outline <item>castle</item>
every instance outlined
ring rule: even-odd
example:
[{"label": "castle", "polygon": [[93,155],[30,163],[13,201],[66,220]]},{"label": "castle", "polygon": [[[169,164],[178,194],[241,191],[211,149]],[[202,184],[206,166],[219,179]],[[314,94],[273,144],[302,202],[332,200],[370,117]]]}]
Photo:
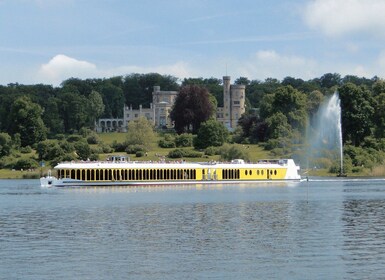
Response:
[{"label": "castle", "polygon": [[[143,108],[141,104],[138,109],[133,109],[132,106],[123,106],[123,119],[100,119],[96,122],[95,127],[97,132],[108,132],[113,131],[126,132],[128,122],[138,119],[140,117],[144,117],[153,123],[155,127],[173,127],[173,124],[170,118],[170,113],[176,97],[178,93],[177,91],[161,91],[159,86],[155,86],[152,95],[153,99],[150,108]],[[217,107],[216,117],[218,121],[224,124],[229,130],[233,130],[237,125],[238,120],[245,111],[245,85],[231,85],[229,76],[223,76],[223,89],[224,107]]]}]

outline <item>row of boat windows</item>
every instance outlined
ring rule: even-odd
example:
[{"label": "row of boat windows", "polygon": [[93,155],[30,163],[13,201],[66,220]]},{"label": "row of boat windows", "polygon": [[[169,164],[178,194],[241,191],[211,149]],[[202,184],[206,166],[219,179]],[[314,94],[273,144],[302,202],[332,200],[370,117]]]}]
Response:
[{"label": "row of boat windows", "polygon": [[196,179],[196,169],[81,169],[74,169],[70,170],[66,169],[59,169],[58,172],[58,177],[62,179],[67,178],[89,181],[109,181],[152,180],[192,180]]},{"label": "row of boat windows", "polygon": [[[266,170],[267,174],[274,175],[272,174],[277,175],[277,170]],[[256,173],[258,176],[261,175],[263,176],[264,174],[264,170],[256,170]],[[245,170],[245,175],[253,175],[253,171],[251,170],[247,171],[249,170]]]},{"label": "row of boat windows", "polygon": [[[196,180],[197,176],[195,169],[58,169],[58,177],[62,179],[67,178],[90,181],[116,181],[152,180]],[[240,169],[222,169],[222,179],[227,180],[235,180],[240,179]],[[210,170],[206,173],[203,168],[202,173],[202,179],[218,179],[215,169],[211,175]],[[277,175],[277,170],[258,170],[254,170],[258,176],[260,175],[264,175],[266,171],[266,175]],[[249,176],[253,175],[253,170],[245,170],[244,174]]]}]

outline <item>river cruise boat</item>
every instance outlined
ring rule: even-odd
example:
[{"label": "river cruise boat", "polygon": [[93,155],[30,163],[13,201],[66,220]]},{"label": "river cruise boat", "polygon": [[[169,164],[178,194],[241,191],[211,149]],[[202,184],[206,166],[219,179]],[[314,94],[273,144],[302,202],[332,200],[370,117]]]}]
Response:
[{"label": "river cruise boat", "polygon": [[125,156],[111,156],[105,161],[66,162],[60,163],[54,167],[55,171],[54,177],[50,171],[48,175],[39,179],[42,187],[71,187],[94,186],[127,186],[150,185],[191,184],[246,183],[281,181],[300,181],[299,168],[292,159],[262,160],[255,163],[248,163],[241,159],[237,159],[227,163],[219,162],[194,163],[180,162],[149,162],[131,161]]}]

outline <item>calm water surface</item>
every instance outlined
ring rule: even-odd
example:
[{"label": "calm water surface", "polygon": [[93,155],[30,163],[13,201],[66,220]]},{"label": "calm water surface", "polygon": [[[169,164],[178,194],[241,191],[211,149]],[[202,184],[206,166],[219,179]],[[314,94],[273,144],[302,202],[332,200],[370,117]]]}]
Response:
[{"label": "calm water surface", "polygon": [[324,180],[299,183],[295,185],[200,186],[113,188],[62,189],[40,189],[38,180],[0,180],[0,279],[335,279],[383,279],[385,272],[385,180]]}]

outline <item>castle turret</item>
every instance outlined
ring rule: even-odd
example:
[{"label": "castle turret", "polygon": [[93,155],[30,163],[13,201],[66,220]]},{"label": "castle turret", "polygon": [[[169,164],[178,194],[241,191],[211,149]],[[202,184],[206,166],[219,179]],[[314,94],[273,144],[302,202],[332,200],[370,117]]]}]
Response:
[{"label": "castle turret", "polygon": [[235,128],[239,119],[245,112],[245,90],[246,86],[244,85],[232,85],[231,88],[231,128]]},{"label": "castle turret", "polygon": [[231,93],[230,76],[223,76],[223,96],[224,100],[223,115],[224,124],[227,128],[231,128]]}]

